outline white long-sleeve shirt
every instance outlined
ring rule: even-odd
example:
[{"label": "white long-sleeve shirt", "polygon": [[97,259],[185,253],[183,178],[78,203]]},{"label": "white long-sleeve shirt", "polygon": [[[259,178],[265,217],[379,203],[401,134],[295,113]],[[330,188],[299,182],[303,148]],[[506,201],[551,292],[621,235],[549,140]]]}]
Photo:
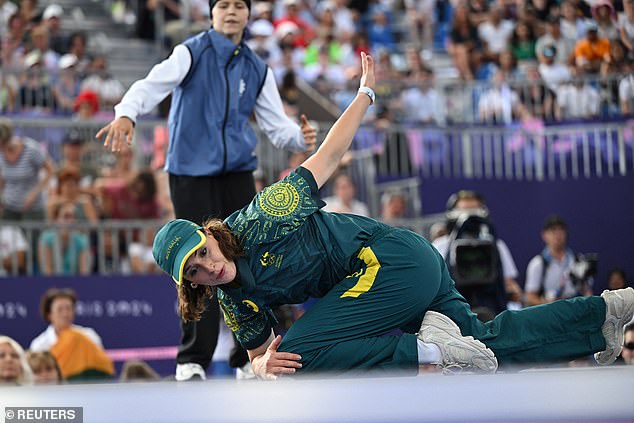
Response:
[{"label": "white long-sleeve shirt", "polygon": [[[185,45],[178,44],[168,58],[154,66],[146,77],[133,83],[122,99],[120,103],[115,106],[115,118],[125,116],[136,122],[138,116],[149,113],[183,81],[191,68],[192,60],[189,50]],[[254,111],[257,124],[267,136],[274,146],[295,151],[301,151],[306,150],[303,135],[299,126],[285,114],[281,98],[271,69],[267,68],[264,85],[257,99]]]}]

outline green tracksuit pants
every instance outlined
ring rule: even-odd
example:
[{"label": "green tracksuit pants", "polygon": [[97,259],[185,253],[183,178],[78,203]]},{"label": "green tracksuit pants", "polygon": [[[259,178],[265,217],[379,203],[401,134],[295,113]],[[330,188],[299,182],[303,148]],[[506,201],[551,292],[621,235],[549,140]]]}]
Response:
[{"label": "green tracksuit pants", "polygon": [[[412,232],[400,229],[394,229],[361,250],[358,257],[364,263],[361,270],[338,283],[290,328],[278,350],[301,354],[303,366],[301,373],[315,371],[342,372],[360,370],[399,370],[415,374],[418,370],[416,334],[426,310],[434,310],[451,318],[460,328],[464,336],[472,335],[493,350],[500,365],[513,364],[567,361],[605,349],[605,341],[601,333],[606,311],[605,301],[600,297],[589,297],[569,299],[516,311],[505,311],[487,323],[480,322],[455,287],[443,259],[427,240]],[[388,335],[400,328],[404,334]]]}]

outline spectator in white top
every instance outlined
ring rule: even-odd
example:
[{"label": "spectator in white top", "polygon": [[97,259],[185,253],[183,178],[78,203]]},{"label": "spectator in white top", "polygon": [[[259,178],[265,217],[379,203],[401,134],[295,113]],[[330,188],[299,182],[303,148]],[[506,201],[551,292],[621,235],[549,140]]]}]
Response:
[{"label": "spectator in white top", "polygon": [[125,88],[121,82],[108,73],[108,63],[105,56],[95,56],[90,65],[89,72],[89,76],[85,78],[81,85],[81,91],[92,91],[96,93],[99,99],[101,108],[107,108],[112,107],[121,100],[125,92]]},{"label": "spectator in white top", "polygon": [[626,75],[619,83],[618,91],[619,93],[619,102],[622,114],[631,114],[634,110],[634,59],[629,59],[626,67],[627,71]]},{"label": "spectator in white top", "polygon": [[63,16],[63,10],[60,5],[53,3],[47,6],[42,15],[42,25],[48,28],[50,48],[58,54],[62,55],[66,53],[68,41],[66,37],[61,30],[61,20]]},{"label": "spectator in white top", "polygon": [[546,33],[537,39],[535,47],[536,54],[540,62],[544,62],[543,52],[545,47],[549,45],[555,47],[556,54],[555,59],[555,63],[566,65],[570,64],[573,59],[573,55],[576,42],[575,41],[564,37],[561,31],[560,18],[556,16],[550,16],[547,21],[546,26]]},{"label": "spectator in white top", "polygon": [[583,295],[587,296],[592,295],[592,280],[583,286],[575,286],[570,276],[570,269],[575,261],[575,254],[567,247],[567,226],[565,222],[560,216],[552,215],[547,218],[544,224],[541,236],[545,244],[544,250],[538,255],[532,258],[527,267],[525,286],[526,302],[529,306],[547,303],[560,299]]},{"label": "spectator in white top", "polygon": [[587,83],[584,79],[577,77],[575,78],[573,73],[573,79],[567,83],[560,85],[556,92],[556,96],[558,112],[557,113],[560,119],[586,119],[598,116],[600,103],[600,96],[598,90]]},{"label": "spectator in white top", "polygon": [[618,16],[618,24],[620,39],[631,55],[634,53],[634,0],[625,0],[623,3],[624,8],[624,12]]},{"label": "spectator in white top", "polygon": [[571,74],[567,66],[559,62],[556,62],[557,50],[555,46],[551,45],[546,45],[541,52],[542,62],[539,66],[539,73],[547,88],[555,92],[561,84],[570,80]]},{"label": "spectator in white top", "polygon": [[26,268],[26,258],[28,247],[27,241],[22,229],[17,226],[2,224],[0,226],[0,277],[9,275],[22,274]]},{"label": "spectator in white top", "polygon": [[249,31],[251,38],[245,42],[258,56],[270,66],[280,61],[282,53],[280,48],[274,35],[274,28],[271,22],[263,19],[254,21],[251,25]]},{"label": "spectator in white top", "polygon": [[369,216],[369,211],[367,206],[356,198],[356,188],[352,178],[347,174],[341,173],[334,178],[334,195],[323,199],[326,205],[323,209],[330,212],[347,213],[365,216]]},{"label": "spectator in white top", "polygon": [[503,20],[503,10],[498,6],[491,8],[489,15],[489,19],[478,26],[478,32],[479,38],[485,43],[485,59],[490,61],[497,62],[500,54],[508,48],[510,39],[514,29],[514,25],[511,21]]},{"label": "spectator in white top", "polygon": [[40,306],[40,312],[43,318],[49,325],[46,330],[35,338],[30,345],[29,350],[37,352],[50,350],[57,342],[57,338],[59,333],[71,327],[79,331],[93,342],[97,347],[103,348],[103,344],[101,339],[94,329],[73,324],[75,317],[75,311],[77,300],[77,296],[72,289],[66,289],[50,288],[42,295]]},{"label": "spectator in white top", "polygon": [[478,103],[478,109],[480,120],[485,123],[506,124],[512,123],[515,117],[522,117],[528,116],[528,112],[520,101],[517,93],[511,89],[505,79],[504,75],[501,71],[497,71],[493,77],[493,86],[482,94]]},{"label": "spectator in white top", "polygon": [[445,125],[446,121],[446,109],[443,95],[436,90],[433,85],[433,71],[426,67],[422,67],[419,71],[415,72],[413,82],[410,86],[402,90],[400,95],[398,107],[399,107],[403,116],[403,121],[409,123]]}]

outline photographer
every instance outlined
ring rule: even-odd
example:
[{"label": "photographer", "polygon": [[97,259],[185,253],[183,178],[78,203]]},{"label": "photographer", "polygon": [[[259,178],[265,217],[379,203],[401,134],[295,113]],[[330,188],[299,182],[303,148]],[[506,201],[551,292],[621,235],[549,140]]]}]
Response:
[{"label": "photographer", "polygon": [[547,218],[544,224],[542,232],[542,238],[546,246],[542,252],[530,261],[527,268],[525,288],[527,305],[535,305],[547,303],[560,299],[569,298],[577,296],[592,296],[592,275],[596,268],[596,262],[593,258],[589,260],[578,257],[567,246],[567,226],[565,222],[560,216],[552,215]]},{"label": "photographer", "polygon": [[496,314],[509,308],[521,308],[522,291],[516,280],[518,272],[510,251],[505,242],[495,236],[495,230],[488,218],[489,213],[482,195],[474,191],[462,190],[450,196],[447,205],[447,234],[439,237],[433,241],[433,245],[445,259],[458,289],[481,319],[485,321]]}]

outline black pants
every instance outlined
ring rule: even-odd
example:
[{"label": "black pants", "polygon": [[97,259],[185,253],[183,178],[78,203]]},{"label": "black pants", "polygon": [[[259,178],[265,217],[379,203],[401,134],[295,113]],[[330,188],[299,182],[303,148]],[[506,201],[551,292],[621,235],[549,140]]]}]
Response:
[{"label": "black pants", "polygon": [[[251,172],[242,172],[210,177],[195,177],[169,174],[170,192],[176,218],[186,219],[201,224],[208,218],[213,217],[223,219],[232,213],[248,204],[253,198],[255,194],[254,180]],[[210,362],[217,344],[219,319],[219,307],[216,298],[208,300],[206,310],[198,322],[181,322],[182,336],[177,356],[177,363],[197,363],[206,369]],[[232,352],[230,363],[235,367],[240,366],[246,362],[248,358],[246,352],[240,348]]]}]

